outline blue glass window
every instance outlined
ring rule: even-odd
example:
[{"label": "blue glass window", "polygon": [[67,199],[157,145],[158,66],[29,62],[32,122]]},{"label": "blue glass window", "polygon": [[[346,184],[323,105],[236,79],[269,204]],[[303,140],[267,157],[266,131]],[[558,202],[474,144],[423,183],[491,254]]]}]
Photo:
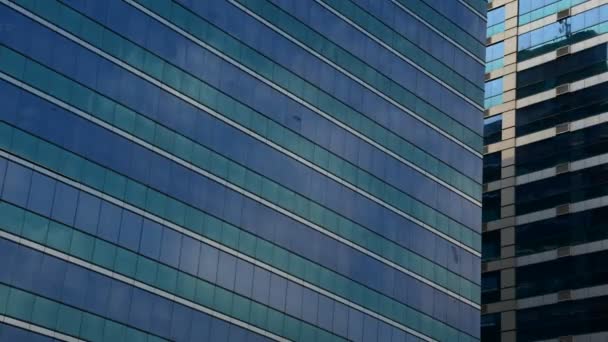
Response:
[{"label": "blue glass window", "polygon": [[487,27],[486,36],[489,37],[498,33],[503,32],[505,28],[504,24],[505,18],[505,10],[504,6],[492,10],[487,13]]},{"label": "blue glass window", "polygon": [[520,26],[556,13],[560,11],[584,2],[588,0],[519,0],[519,24]]},{"label": "blue glass window", "polygon": [[500,68],[504,66],[504,42],[499,42],[499,43],[488,46],[486,50],[486,65],[485,72],[487,73]]},{"label": "blue glass window", "polygon": [[141,235],[142,225],[142,221],[141,217],[127,210],[123,210],[122,215],[120,232],[119,236],[119,240],[120,244],[132,250],[138,250]]},{"label": "blue glass window", "polygon": [[13,163],[9,163],[6,172],[2,196],[6,200],[23,207],[26,207],[29,192],[32,175],[32,171],[19,165]]},{"label": "blue glass window", "polygon": [[502,103],[503,81],[502,77],[485,83],[485,97],[484,104],[485,108],[489,108]]},{"label": "blue glass window", "polygon": [[73,225],[74,223],[76,211],[76,206],[78,198],[78,191],[73,188],[63,184],[64,183],[58,183],[56,187],[52,213],[51,216],[55,219],[66,224]]},{"label": "blue glass window", "polygon": [[[3,185],[6,172],[7,164],[8,164],[6,160],[2,159],[0,159],[0,196],[2,193]],[[0,134],[4,134],[2,133],[0,133]]]},{"label": "blue glass window", "polygon": [[151,258],[157,259],[160,254],[160,247],[162,232],[162,227],[158,224],[154,222],[146,220],[143,226],[140,248],[142,254]]},{"label": "blue glass window", "polygon": [[118,241],[122,210],[118,207],[114,205],[104,202],[101,206],[98,229],[98,234],[103,238],[114,243]]},{"label": "blue glass window", "polygon": [[608,20],[608,5],[604,5],[590,10],[540,28],[520,35],[518,39],[518,60],[524,60],[556,49],[562,46],[571,44],[608,32],[608,25],[603,24]]},{"label": "blue glass window", "polygon": [[501,140],[502,136],[502,114],[496,115],[484,119],[484,145],[495,143]]},{"label": "blue glass window", "polygon": [[181,235],[170,229],[163,228],[161,243],[160,260],[165,263],[174,267],[177,267],[179,262],[179,256],[181,245]]},{"label": "blue glass window", "polygon": [[31,187],[28,203],[28,208],[43,215],[50,216],[55,189],[55,184],[56,182],[48,177],[40,175],[39,173],[34,173],[32,177],[32,189]]}]

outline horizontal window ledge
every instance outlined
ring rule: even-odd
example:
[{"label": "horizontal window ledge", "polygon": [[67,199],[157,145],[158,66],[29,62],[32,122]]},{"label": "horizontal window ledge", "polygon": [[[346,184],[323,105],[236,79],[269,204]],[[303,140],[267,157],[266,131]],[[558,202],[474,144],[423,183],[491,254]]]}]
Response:
[{"label": "horizontal window ledge", "polygon": [[[517,257],[515,263],[517,267],[537,264],[558,259],[559,258],[570,256],[578,256],[608,250],[608,238],[603,240],[590,242],[572,246],[564,246],[551,250]],[[569,249],[566,254],[565,249]]]},{"label": "horizontal window ledge", "polygon": [[[579,212],[608,206],[608,196],[599,197],[574,203],[568,203],[555,207],[518,216],[515,217],[515,225],[521,225],[534,222],[556,217],[556,216],[566,214]],[[565,208],[566,204],[568,208],[566,212]]]}]

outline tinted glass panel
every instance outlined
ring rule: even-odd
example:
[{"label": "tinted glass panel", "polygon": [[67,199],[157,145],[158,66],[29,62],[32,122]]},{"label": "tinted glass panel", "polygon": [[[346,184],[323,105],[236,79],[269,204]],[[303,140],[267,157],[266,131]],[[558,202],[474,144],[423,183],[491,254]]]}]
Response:
[{"label": "tinted glass panel", "polygon": [[525,60],[545,53],[556,49],[562,46],[568,45],[608,32],[608,26],[603,24],[608,20],[608,5],[603,5],[575,15],[532,31],[523,34],[518,37],[518,60]]},{"label": "tinted glass panel", "polygon": [[495,231],[487,232],[482,235],[482,261],[490,261],[496,259],[500,257],[500,231]]},{"label": "tinted glass panel", "polygon": [[[479,339],[479,308],[481,300],[480,258],[468,249],[481,250],[481,167],[482,127],[483,73],[485,14],[476,15],[466,3],[486,9],[484,0],[441,1],[429,0],[362,1],[178,0],[35,1],[18,0],[0,3],[0,80],[0,150],[0,231],[0,312],[86,341],[264,341],[269,338],[299,341],[404,341],[415,338],[379,315],[423,334],[427,340],[473,342]],[[497,67],[504,53],[502,44],[496,44],[490,57]],[[504,8],[494,12],[496,30],[504,26]],[[9,337],[0,330],[0,340],[34,340],[33,336]],[[501,101],[499,83],[492,83],[496,101]]]},{"label": "tinted glass panel", "polygon": [[482,315],[481,318],[481,341],[500,341],[500,336],[501,324],[500,313],[494,313],[496,314]]},{"label": "tinted glass panel", "polygon": [[575,5],[585,2],[586,0],[519,0],[519,24],[520,26],[545,17]]},{"label": "tinted glass panel", "polygon": [[502,98],[503,88],[503,77],[496,79],[485,83],[484,107],[489,108],[496,105],[501,104],[503,100]]},{"label": "tinted glass panel", "polygon": [[487,192],[483,194],[483,220],[484,222],[496,220],[500,218],[500,190],[497,191]]},{"label": "tinted glass panel", "polygon": [[608,165],[605,164],[600,166],[584,169],[580,171],[566,173],[534,182],[521,185],[516,188],[516,211],[519,215],[554,207],[561,204],[579,202],[587,199],[600,197],[608,194]]},{"label": "tinted glass panel", "polygon": [[482,274],[482,303],[486,304],[489,303],[495,302],[500,300],[500,271],[491,272]]},{"label": "tinted glass panel", "polygon": [[484,145],[492,144],[501,140],[502,136],[502,115],[495,115],[484,120]]},{"label": "tinted glass panel", "polygon": [[608,296],[603,297],[573,301],[569,301],[551,305],[517,311],[516,315],[517,333],[517,341],[529,341],[554,338],[561,336],[576,335],[601,331],[605,331],[608,318]]},{"label": "tinted glass panel", "polygon": [[483,164],[484,165],[483,170],[483,182],[486,183],[501,179],[501,165],[502,161],[501,152],[495,152],[495,153],[484,155]]},{"label": "tinted glass panel", "polygon": [[485,72],[487,73],[500,68],[504,66],[504,45],[503,41],[498,43],[487,47],[486,52],[486,65]]},{"label": "tinted glass panel", "polygon": [[521,108],[516,111],[516,134],[519,136],[555,126],[561,123],[573,121],[608,111],[608,83],[604,83],[599,85],[587,88],[583,90],[562,95],[549,100]]},{"label": "tinted glass panel", "polygon": [[523,98],[556,87],[562,84],[569,83],[596,75],[608,71],[608,65],[606,62],[608,54],[607,44],[603,44],[575,54],[565,56],[550,62],[528,69],[518,72],[517,77],[517,98]]},{"label": "tinted glass panel", "polygon": [[504,7],[500,7],[487,12],[487,29],[486,34],[488,38],[493,35],[504,31],[505,9]]},{"label": "tinted glass panel", "polygon": [[517,298],[534,296],[556,292],[568,289],[576,289],[608,283],[608,264],[606,261],[608,257],[608,251],[599,252],[570,257],[560,258],[555,260],[516,268],[517,290]]},{"label": "tinted glass panel", "polygon": [[518,175],[540,170],[545,168],[552,167],[560,163],[579,160],[604,153],[608,150],[608,124],[603,124],[590,127],[586,129],[558,135],[555,137],[538,142],[518,147],[516,151],[516,172]]},{"label": "tinted glass panel", "polygon": [[540,252],[568,245],[575,245],[587,242],[601,240],[608,238],[608,229],[606,229],[606,222],[608,222],[608,211],[605,207],[571,214],[558,216],[552,219],[539,221],[525,225],[517,226],[516,231],[517,240],[516,249],[516,255],[522,255]]}]

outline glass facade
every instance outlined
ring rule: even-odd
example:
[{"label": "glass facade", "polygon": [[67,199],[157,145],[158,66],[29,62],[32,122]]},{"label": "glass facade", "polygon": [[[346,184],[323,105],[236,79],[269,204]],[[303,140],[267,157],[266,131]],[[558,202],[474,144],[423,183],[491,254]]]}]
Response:
[{"label": "glass facade", "polygon": [[523,25],[546,17],[584,2],[588,0],[519,0],[519,15],[518,19],[519,25]]},{"label": "glass facade", "polygon": [[0,341],[383,341],[480,341],[481,231],[485,4],[483,0],[440,1],[160,0],[7,0],[0,5],[0,177]]},{"label": "glass facade", "polygon": [[486,36],[489,37],[499,33],[504,32],[505,28],[505,10],[504,5],[503,7],[499,7],[495,9],[488,11],[487,16],[487,25]]},{"label": "glass facade", "polygon": [[559,48],[559,47],[571,44],[597,36],[602,34],[608,32],[608,5],[602,5],[589,10],[539,28],[523,34],[518,37],[518,60],[525,60]]},{"label": "glass facade", "polygon": [[484,107],[487,109],[491,107],[496,106],[503,103],[503,78],[498,78],[485,83],[485,92]]},{"label": "glass facade", "polygon": [[503,67],[504,65],[504,42],[500,42],[498,43],[487,47],[485,60],[486,64],[485,72],[487,73]]},{"label": "glass facade", "polygon": [[605,260],[608,256],[608,114],[608,51],[606,41],[608,29],[608,5],[602,1],[574,0],[488,0],[488,37],[486,43],[486,56],[484,130],[482,237],[482,295],[481,340],[495,342],[546,341],[608,341],[605,309],[608,302],[608,278]]},{"label": "glass facade", "polygon": [[560,85],[575,82],[608,71],[608,44],[602,44],[574,54],[569,55],[552,62],[543,64],[530,69],[525,70],[519,73],[517,79],[517,89],[518,97],[523,98],[552,89]]}]

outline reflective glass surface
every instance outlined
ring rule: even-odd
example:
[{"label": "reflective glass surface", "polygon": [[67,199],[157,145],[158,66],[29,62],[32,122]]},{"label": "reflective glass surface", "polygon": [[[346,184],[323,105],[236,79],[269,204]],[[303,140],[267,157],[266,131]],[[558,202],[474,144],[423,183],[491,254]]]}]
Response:
[{"label": "reflective glass surface", "polygon": [[484,106],[486,109],[503,103],[503,79],[502,77],[485,83],[485,95]]},{"label": "reflective glass surface", "polygon": [[[608,305],[608,296],[601,297],[574,301],[568,301],[550,305],[518,311],[516,315],[517,335],[517,340],[540,340],[557,338],[561,336],[588,334],[605,330],[605,322],[608,318],[608,314],[605,309]],[[543,319],[548,317],[551,319]]]},{"label": "reflective glass surface", "polygon": [[516,188],[516,210],[518,214],[525,214],[534,211],[538,211],[560,205],[566,203],[574,203],[604,196],[608,193],[608,165],[602,165],[562,174],[549,178],[521,185]]},{"label": "reflective glass surface", "polygon": [[495,115],[491,117],[484,119],[484,144],[487,145],[498,142],[502,140],[502,114],[498,114],[500,115]]},{"label": "reflective glass surface", "polygon": [[483,303],[492,303],[500,300],[500,271],[493,271],[495,272],[490,272],[482,274],[482,299]]},{"label": "reflective glass surface", "polygon": [[602,44],[574,54],[564,56],[556,60],[528,69],[518,72],[517,79],[517,94],[518,98],[527,97],[556,87],[563,84],[570,83],[604,73],[608,71],[608,49],[606,44]]},{"label": "reflective glass surface", "polygon": [[501,322],[500,313],[495,313],[493,314],[487,314],[482,316],[481,321],[481,340],[486,341],[496,341],[500,340],[501,332]]},{"label": "reflective glass surface", "polygon": [[486,222],[496,220],[500,218],[500,190],[495,191],[487,192],[483,194],[483,208],[484,206],[483,215],[483,221]]},{"label": "reflective glass surface", "polygon": [[608,83],[601,83],[601,84],[583,89],[579,91],[569,93],[535,104],[517,110],[516,113],[517,118],[516,123],[516,133],[518,136],[528,134],[545,129],[550,128],[562,123],[569,122],[600,114],[608,111]]},{"label": "reflective glass surface", "polygon": [[487,27],[486,36],[489,37],[496,34],[504,31],[505,29],[504,23],[505,19],[505,10],[504,6],[502,6],[489,11],[487,14]]},{"label": "reflective glass surface", "polygon": [[484,183],[486,183],[498,180],[501,178],[501,169],[502,161],[501,152],[496,152],[484,156],[484,165],[483,169],[484,175]]},{"label": "reflective glass surface", "polygon": [[548,250],[556,249],[563,246],[576,245],[588,242],[603,240],[608,238],[608,230],[605,229],[605,223],[608,218],[608,213],[605,208],[600,208],[566,215],[562,215],[549,219],[515,227],[518,238],[518,242],[516,245],[516,255],[523,255],[542,252]]},{"label": "reflective glass surface", "polygon": [[519,0],[519,17],[518,21],[520,26],[538,20],[556,13],[560,11],[588,1],[589,0]]},{"label": "reflective glass surface", "polygon": [[482,239],[482,261],[489,261],[497,259],[500,257],[500,231],[496,231],[488,232],[483,234]]},{"label": "reflective glass surface", "polygon": [[0,323],[0,341],[52,341],[54,332],[86,341],[407,341],[426,340],[479,342],[481,220],[483,60],[485,2],[478,0],[451,2],[432,0],[377,2],[361,0],[344,1],[242,0],[176,1],[167,0],[105,1],[12,0],[0,4],[0,96],[0,258],[0,314],[15,321]]},{"label": "reflective glass surface", "polygon": [[518,36],[518,60],[525,60],[556,49],[562,46],[569,45],[608,32],[608,5],[602,5],[559,21],[528,32]]},{"label": "reflective glass surface", "polygon": [[[608,282],[608,265],[605,261],[608,256],[608,251],[599,252],[557,259],[546,262],[516,268],[517,286],[517,294],[518,298],[522,298],[557,292],[563,290],[573,290],[605,284]],[[560,273],[559,277],[552,276]],[[561,272],[564,270],[570,270],[567,272]]]},{"label": "reflective glass surface", "polygon": [[503,67],[504,63],[504,42],[499,42],[499,43],[488,46],[486,50],[486,55],[485,59],[486,63],[485,72],[488,73],[492,71]]},{"label": "reflective glass surface", "polygon": [[608,124],[599,124],[584,129],[558,135],[552,138],[529,144],[518,147],[516,153],[516,174],[524,174],[556,166],[557,164],[585,159],[591,157],[605,153],[608,142]]}]

